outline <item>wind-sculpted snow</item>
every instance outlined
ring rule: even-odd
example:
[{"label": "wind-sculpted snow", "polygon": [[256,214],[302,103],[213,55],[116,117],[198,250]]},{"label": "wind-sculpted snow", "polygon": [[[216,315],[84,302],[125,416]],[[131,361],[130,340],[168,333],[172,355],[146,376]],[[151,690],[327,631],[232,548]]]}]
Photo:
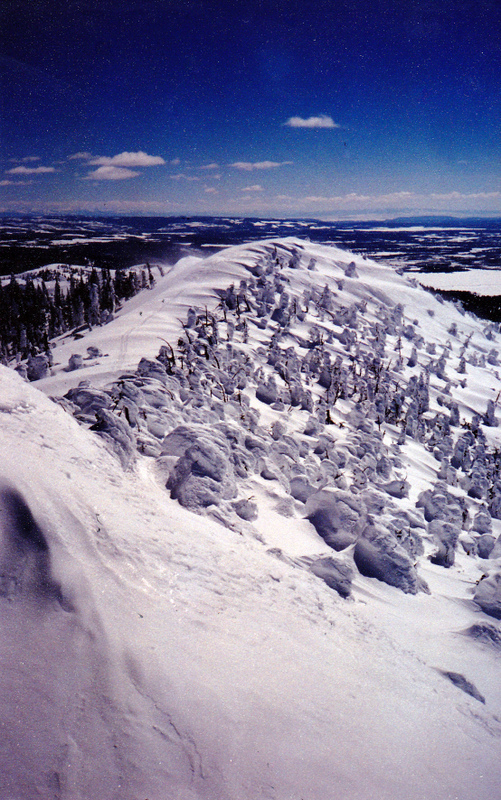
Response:
[{"label": "wind-sculpted snow", "polygon": [[355,542],[362,533],[367,523],[367,512],[361,496],[338,490],[334,491],[321,490],[310,495],[306,503],[305,515],[314,526],[317,532],[331,548],[337,551],[343,550]]},{"label": "wind-sculpted snow", "polygon": [[501,619],[501,573],[498,572],[482,578],[479,583],[475,592],[474,598],[483,611],[497,619]]},{"label": "wind-sculpted snow", "polygon": [[[92,360],[72,374],[56,364],[40,386],[66,386],[54,407],[63,451],[55,450],[55,521],[29,530],[47,530],[44,569],[25,585],[49,587],[51,612],[74,617],[75,629],[93,632],[83,649],[97,660],[80,678],[91,709],[108,708],[93,725],[110,764],[101,796],[85,771],[100,769],[99,757],[85,749],[80,722],[61,734],[67,748],[74,739],[81,766],[65,772],[60,760],[38,796],[82,800],[107,799],[272,800],[355,800],[429,797],[486,800],[496,794],[501,735],[501,698],[493,670],[499,664],[501,552],[501,447],[499,427],[498,329],[433,296],[390,268],[336,249],[289,238],[233,248],[206,260],[187,259],[103,328],[82,339],[83,353],[94,347]],[[32,452],[36,413],[47,427],[48,409],[30,412],[36,390],[15,377],[14,401],[0,399],[0,411],[23,432],[27,452]],[[11,486],[22,494],[34,520],[48,488],[30,491],[27,466]],[[21,574],[27,553],[10,539],[5,574]],[[37,441],[45,466],[54,441]],[[85,581],[74,578],[75,563],[81,563]],[[22,784],[13,776],[7,792]],[[96,692],[87,687],[100,675]]]},{"label": "wind-sculpted snow", "polygon": [[357,539],[353,555],[355,563],[361,574],[371,578],[376,578],[400,589],[406,593],[415,594],[421,589],[427,592],[428,588],[424,582],[419,580],[413,561],[407,552],[398,542],[390,529],[373,522],[364,528],[361,536]]},{"label": "wind-sculpted snow", "polygon": [[[302,247],[282,243],[251,248],[252,260],[245,263],[249,278],[216,290],[221,302],[210,310],[190,307],[176,343],[162,345],[155,359],[142,357],[134,374],[126,375],[104,392],[84,386],[69,391],[67,399],[79,406],[78,417],[84,421],[95,413],[93,427],[107,437],[126,460],[130,455],[130,442],[135,439],[141,453],[160,458],[164,472],[166,449],[161,439],[179,423],[192,427],[192,440],[170,471],[165,485],[184,506],[199,510],[224,503],[246,489],[238,483],[258,474],[272,480],[279,474],[293,499],[307,503],[306,516],[329,545],[338,550],[356,542],[363,529],[363,503],[357,493],[372,485],[396,500],[405,500],[410,488],[394,448],[404,447],[408,438],[422,443],[442,463],[438,477],[455,486],[458,466],[465,473],[463,480],[470,498],[483,499],[489,490],[494,509],[498,492],[482,465],[496,458],[495,453],[476,458],[478,448],[484,449],[479,414],[474,412],[467,435],[460,432],[459,404],[450,397],[453,380],[445,374],[453,349],[449,339],[436,360],[438,340],[425,340],[418,319],[406,319],[404,303],[394,301],[407,289],[405,280],[393,275],[394,287],[381,288],[381,281],[361,281],[354,262],[332,262],[330,282],[318,278],[318,257],[308,259],[304,274]],[[435,521],[432,500],[417,502],[430,526],[430,538],[437,543],[433,562],[450,567],[465,519],[454,525],[444,513]],[[317,493],[326,487],[350,492],[352,512],[362,524],[333,523],[333,511],[318,507]],[[222,441],[215,427],[225,420],[255,435]],[[472,346],[473,331],[469,330],[459,353],[458,374],[464,374],[467,345]],[[305,415],[305,423],[294,420],[296,433],[287,437],[287,418],[294,408]],[[496,424],[494,401],[489,400],[482,421],[490,427]],[[259,423],[260,415],[275,412],[269,433]],[[430,412],[430,390],[433,374],[439,382],[433,387],[438,411]],[[395,431],[393,451],[383,441],[383,429]],[[430,307],[439,303],[419,289],[412,287]],[[446,332],[459,340],[458,322],[451,322]],[[130,425],[130,438],[120,422],[112,423],[112,412]],[[484,347],[477,346],[470,355],[473,364]],[[368,565],[359,553],[368,546],[361,542],[357,550],[359,562]],[[384,528],[400,547],[387,519]],[[385,579],[380,565],[369,573]],[[224,510],[230,515],[239,507],[226,505]],[[495,334],[490,327],[485,334],[490,342]],[[428,319],[434,319],[436,309],[429,307]],[[458,377],[454,383],[458,388],[467,382]],[[283,430],[277,437],[273,432],[278,424]],[[480,546],[484,554],[488,545],[484,538]],[[416,579],[405,586],[418,586]]]},{"label": "wind-sculpted snow", "polygon": [[306,557],[302,560],[309,568],[312,573],[323,580],[329,587],[337,592],[342,597],[346,598],[350,596],[353,577],[353,570],[350,564],[328,556],[318,558]]},{"label": "wind-sculpted snow", "polygon": [[[170,436],[178,434],[178,442],[183,433],[186,437],[184,446],[180,443],[173,449],[184,450],[169,476],[166,486],[170,491],[172,497],[177,500],[184,506],[194,510],[218,504],[220,500],[229,499],[237,494],[230,457],[230,449],[222,437],[211,436],[203,432],[176,428]],[[163,453],[172,453],[172,447],[168,437],[164,440]]]},{"label": "wind-sculpted snow", "polygon": [[[494,328],[465,317],[461,310],[450,306],[446,323],[437,322],[441,302],[387,268],[354,261],[337,249],[311,247],[294,239],[227,251],[227,263],[224,267],[219,256],[205,262],[228,276],[235,259],[248,276],[235,283],[220,284],[210,307],[189,306],[176,340],[161,346],[155,358],[142,356],[136,370],[100,391],[84,384],[69,391],[61,403],[71,402],[78,418],[104,436],[127,465],[135,442],[139,452],[158,460],[158,471],[172,497],[191,510],[211,513],[232,526],[238,517],[251,523],[259,519],[259,505],[248,501],[260,479],[274,482],[298,504],[306,504],[303,513],[326,543],[336,551],[355,545],[354,564],[364,576],[375,577],[411,593],[427,586],[415,570],[427,544],[431,563],[451,568],[463,532],[463,548],[486,558],[494,547],[488,521],[501,509],[497,450],[486,446],[484,428],[497,427],[495,400],[489,398],[483,413],[459,403],[467,387],[467,363],[485,370],[497,363]],[[409,439],[429,451],[440,464],[436,480],[413,501],[424,515],[423,527],[410,530],[394,519],[396,510],[409,510],[410,487],[402,455]],[[370,488],[376,491],[379,533],[369,524],[363,495]],[[479,510],[465,499],[490,502]],[[411,301],[412,317],[407,317],[403,300]],[[450,495],[448,486],[464,490]]]}]

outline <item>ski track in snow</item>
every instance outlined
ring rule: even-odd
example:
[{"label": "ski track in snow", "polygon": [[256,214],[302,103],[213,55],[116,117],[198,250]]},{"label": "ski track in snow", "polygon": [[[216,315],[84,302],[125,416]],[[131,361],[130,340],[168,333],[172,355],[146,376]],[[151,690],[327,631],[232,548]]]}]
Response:
[{"label": "ski track in snow", "polygon": [[[271,334],[280,330],[280,321],[259,329],[257,307],[247,314],[249,332],[233,331],[232,357],[262,370],[262,379],[249,376],[241,392],[248,405],[231,400],[206,370],[200,373],[207,383],[182,393],[174,378],[141,378],[146,403],[136,428],[152,455],[134,454],[123,469],[112,436],[99,437],[47,397],[60,397],[85,379],[95,390],[107,389],[122,375],[135,373],[141,357],[154,362],[161,345],[187,335],[182,326],[190,308],[217,314],[223,358],[230,329],[222,320],[221,291],[251,279],[257,266],[300,304],[312,286],[332,289],[332,305],[323,309],[312,299],[306,318],[293,320],[277,347],[308,356],[308,331],[314,323],[335,335],[324,347],[346,366],[358,347],[358,365],[381,345],[380,325],[400,302],[409,337],[386,334],[382,362],[402,386],[440,356],[449,341],[444,378],[431,369],[427,437],[437,412],[448,416],[455,401],[462,421],[471,425],[501,389],[496,366],[485,360],[500,341],[493,327],[439,301],[390,268],[337,249],[290,238],[230,248],[207,259],[187,257],[123,307],[114,321],[75,342],[66,337],[56,343],[54,374],[29,386],[9,369],[0,366],[0,606],[2,741],[0,748],[0,800],[395,800],[492,800],[499,797],[501,733],[500,647],[464,632],[479,622],[499,632],[499,621],[481,611],[473,599],[481,574],[500,572],[500,544],[488,559],[470,553],[472,533],[463,529],[448,569],[430,560],[438,546],[416,502],[436,483],[441,463],[436,456],[447,434],[428,447],[409,431],[400,442],[403,422],[377,421],[370,401],[339,397],[330,406],[332,421],[305,435],[310,412],[290,403],[276,406],[256,399],[256,387],[272,378],[284,398],[291,386],[268,361]],[[312,483],[329,467],[329,481],[314,486],[348,492],[360,480],[351,497],[374,505],[375,522],[388,520],[389,496],[378,515],[382,494],[364,495],[364,473],[372,490],[389,479],[375,477],[362,421],[367,420],[394,480],[409,487],[392,512],[411,515],[424,550],[414,556],[418,574],[430,590],[412,593],[359,573],[354,564],[355,540],[338,552],[329,547],[306,516],[308,505],[290,495],[291,478],[305,474]],[[222,420],[250,441],[227,452],[251,459],[248,477],[237,475],[216,504],[193,511],[173,500],[164,485],[180,454],[161,452],[164,436],[182,423],[212,435]],[[331,558],[354,570],[350,596],[345,600],[307,567],[318,558]],[[338,310],[366,301],[357,313],[357,343],[338,339],[351,323],[335,321]],[[64,371],[70,355],[92,345],[105,354],[74,373]],[[464,675],[486,702],[480,701],[446,677],[446,672]],[[258,515],[245,521],[235,511],[235,498],[254,504]],[[451,498],[467,497],[454,475],[442,482]],[[499,448],[499,428],[482,424],[488,448]],[[325,394],[316,376],[307,384],[315,405]],[[456,370],[464,342],[470,336],[465,374]],[[468,497],[470,521],[483,500]],[[332,458],[314,453],[320,442],[332,449]],[[18,517],[12,512],[12,489],[20,494]],[[501,521],[490,520],[494,539],[501,535]],[[467,429],[451,425],[454,442]],[[335,454],[347,459],[336,475]],[[417,348],[417,365],[409,366],[413,348]],[[284,299],[275,291],[272,310]]]}]

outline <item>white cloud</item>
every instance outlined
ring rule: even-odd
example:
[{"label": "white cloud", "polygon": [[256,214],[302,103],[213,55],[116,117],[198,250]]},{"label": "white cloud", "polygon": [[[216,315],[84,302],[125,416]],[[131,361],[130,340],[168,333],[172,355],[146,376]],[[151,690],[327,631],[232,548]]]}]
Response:
[{"label": "white cloud", "polygon": [[343,196],[335,196],[313,195],[307,196],[302,199],[306,202],[309,203],[337,204],[341,202],[347,202],[351,203],[356,202],[365,202],[376,199],[375,198],[367,195],[359,195],[355,193],[350,193]]},{"label": "white cloud", "polygon": [[259,192],[263,191],[263,187],[262,186],[258,184],[248,186],[242,188],[242,191],[247,192]]},{"label": "white cloud", "polygon": [[276,162],[271,161],[253,162],[249,162],[237,161],[229,165],[231,167],[246,171],[259,170],[263,170],[275,168],[285,165],[289,165],[294,163],[290,161]]},{"label": "white cloud", "polygon": [[367,203],[377,203],[381,204],[398,201],[399,202],[411,200],[421,196],[409,191],[403,191],[385,194],[373,195],[360,194],[353,192],[342,195],[327,196],[323,195],[312,195],[302,198],[303,201],[314,203],[354,204]]},{"label": "white cloud", "polygon": [[501,191],[464,193],[457,191],[452,191],[445,193],[434,193],[424,194],[405,190],[394,192],[371,195],[353,192],[342,195],[329,196],[321,195],[312,195],[296,199],[295,203],[301,208],[305,205],[322,206],[322,211],[332,210],[357,211],[368,212],[372,211],[430,213],[444,211],[452,211],[459,212],[480,209],[486,210],[490,208],[494,210],[498,207],[501,196]]},{"label": "white cloud", "polygon": [[168,176],[173,180],[178,180],[195,181],[199,181],[200,179],[199,177],[187,175],[183,173],[179,173],[177,174]]},{"label": "white cloud", "polygon": [[320,115],[307,118],[302,118],[298,116],[290,117],[283,125],[294,128],[307,128],[312,129],[316,128],[329,129],[339,128],[341,126],[333,121],[332,117],[321,113]]},{"label": "white cloud", "polygon": [[68,155],[68,160],[89,160],[93,158],[92,154],[88,152],[82,151],[80,151],[76,153],[69,156]]},{"label": "white cloud", "polygon": [[498,198],[501,196],[501,192],[497,191],[487,192],[482,192],[462,194],[456,191],[443,194],[435,193],[431,193],[430,197],[436,200],[445,201],[470,200],[484,200]]},{"label": "white cloud", "polygon": [[181,159],[179,158],[175,158],[171,160],[170,163],[173,166],[179,166],[181,163]]},{"label": "white cloud", "polygon": [[36,174],[55,173],[56,171],[54,167],[34,167],[18,166],[6,171],[6,174],[22,174],[26,175],[31,174]]},{"label": "white cloud", "polygon": [[104,165],[89,173],[85,178],[85,180],[120,180],[133,178],[138,176],[140,173],[132,170],[111,165]]},{"label": "white cloud", "polygon": [[240,187],[231,197],[205,183],[194,185],[190,200],[174,198],[159,200],[105,200],[100,198],[96,187],[94,199],[82,199],[49,201],[39,198],[21,199],[24,193],[21,187],[6,188],[0,210],[9,213],[97,213],[147,215],[176,213],[191,214],[207,212],[225,215],[238,214],[293,216],[320,216],[325,219],[387,219],[391,216],[443,213],[467,216],[478,213],[499,216],[501,212],[501,191],[494,191],[478,189],[469,193],[451,190],[447,187],[432,194],[405,190],[386,193],[353,192],[336,195],[312,190],[308,197],[282,193],[270,197],[264,192],[241,191]]},{"label": "white cloud", "polygon": [[126,151],[111,157],[92,157],[89,163],[93,165],[113,166],[130,168],[135,167],[145,167],[166,164],[165,160],[159,156],[151,156],[142,151],[134,152],[126,152]]},{"label": "white cloud", "polygon": [[215,162],[211,162],[211,163],[202,166],[201,169],[210,170],[219,169],[219,164]]}]

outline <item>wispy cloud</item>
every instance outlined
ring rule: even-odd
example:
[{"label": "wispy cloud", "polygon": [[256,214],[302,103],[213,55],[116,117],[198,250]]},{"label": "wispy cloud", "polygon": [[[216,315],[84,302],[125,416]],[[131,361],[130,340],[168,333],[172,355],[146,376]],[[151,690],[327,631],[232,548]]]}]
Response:
[{"label": "wispy cloud", "polygon": [[10,169],[6,171],[6,174],[23,175],[54,173],[57,171],[54,167],[46,167],[42,166],[36,167],[28,167],[21,165]]},{"label": "wispy cloud", "polygon": [[332,129],[341,127],[329,116],[324,114],[316,116],[312,116],[308,118],[304,118],[297,116],[290,117],[283,125],[293,128],[326,129]]},{"label": "wispy cloud", "polygon": [[0,180],[0,186],[5,186],[12,185],[17,186],[24,185],[28,185],[32,183],[32,181],[13,181],[9,179],[3,179],[5,180]]},{"label": "wispy cloud", "polygon": [[470,200],[485,200],[499,198],[501,197],[501,192],[499,191],[468,193],[464,194],[456,191],[452,191],[448,193],[431,193],[430,197],[436,200],[445,201]]},{"label": "wispy cloud", "polygon": [[252,162],[237,161],[237,162],[232,163],[228,166],[238,169],[246,171],[259,170],[264,170],[271,169],[286,165],[290,165],[294,162],[289,161],[277,162],[272,161]]},{"label": "wispy cloud", "polygon": [[258,184],[248,186],[242,188],[242,191],[247,192],[259,192],[263,191],[263,187],[262,186]]},{"label": "wispy cloud", "polygon": [[142,173],[125,168],[112,165],[103,165],[88,174],[84,179],[87,180],[121,180],[134,178]]},{"label": "wispy cloud", "polygon": [[171,160],[170,163],[173,166],[179,166],[181,163],[181,159],[179,158],[175,158]]},{"label": "wispy cloud", "polygon": [[[27,213],[79,213],[140,214],[197,213],[246,214],[292,216],[319,216],[325,219],[387,219],[391,216],[443,213],[455,214],[459,217],[479,213],[499,216],[501,212],[501,191],[482,191],[464,192],[453,190],[431,193],[422,193],[406,190],[384,193],[353,192],[336,195],[312,191],[308,197],[282,193],[271,196],[264,192],[237,190],[231,197],[206,185],[195,185],[191,201],[165,198],[161,200],[105,200],[100,198],[97,189],[94,198],[50,201],[40,198],[20,199],[22,189],[15,186],[3,192],[3,201],[0,205],[0,211]],[[7,200],[9,194],[13,196]]]},{"label": "wispy cloud", "polygon": [[[89,200],[75,199],[73,200],[51,201],[36,200],[24,201],[16,201],[9,204],[10,209],[22,213],[55,213],[66,214],[86,212],[90,213],[147,215],[152,214],[165,214],[180,210],[179,203],[167,200],[155,201],[133,200]],[[8,210],[6,205],[0,206],[0,213]]]},{"label": "wispy cloud", "polygon": [[310,195],[300,199],[307,204],[321,204],[325,206],[354,208],[365,206],[376,208],[393,204],[401,205],[423,197],[412,192],[405,191],[374,195],[362,194],[354,192],[343,195],[326,196],[324,195]]},{"label": "wispy cloud", "polygon": [[329,210],[336,211],[385,211],[389,213],[394,211],[415,212],[429,212],[450,211],[459,212],[478,209],[486,210],[499,208],[501,201],[501,191],[463,193],[458,191],[424,194],[405,190],[395,192],[376,194],[361,194],[354,192],[343,195],[326,196],[322,195],[311,195],[300,198],[296,198],[295,203],[298,207],[312,207],[321,208],[324,213]]},{"label": "wispy cloud", "polygon": [[209,164],[201,166],[201,169],[208,170],[212,170],[219,169],[219,164],[215,162],[214,162],[209,163]]},{"label": "wispy cloud", "polygon": [[68,156],[68,160],[86,160],[88,161],[94,157],[91,153],[83,151],[80,151]]},{"label": "wispy cloud", "polygon": [[36,156],[25,156],[27,157],[19,158],[13,158],[9,159],[10,162],[15,163],[28,163],[38,161],[40,160],[40,157]]},{"label": "wispy cloud", "polygon": [[93,165],[112,166],[129,168],[140,167],[146,167],[160,165],[164,165],[166,162],[161,156],[152,156],[142,151],[134,152],[129,152],[125,151],[112,157],[93,157],[89,160],[89,164]]},{"label": "wispy cloud", "polygon": [[200,179],[199,177],[195,176],[188,175],[184,173],[179,173],[177,174],[168,176],[173,180],[178,180],[195,181],[199,181]]}]

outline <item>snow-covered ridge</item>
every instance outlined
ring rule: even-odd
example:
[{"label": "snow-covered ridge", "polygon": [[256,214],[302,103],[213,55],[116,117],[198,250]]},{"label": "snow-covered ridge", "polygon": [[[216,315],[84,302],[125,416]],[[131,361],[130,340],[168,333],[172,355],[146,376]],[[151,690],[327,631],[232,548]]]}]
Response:
[{"label": "snow-covered ridge", "polygon": [[[416,571],[416,558],[424,553],[426,537],[437,551],[427,553],[437,564],[452,566],[458,540],[468,552],[488,554],[494,543],[491,517],[501,517],[501,490],[498,486],[499,456],[488,444],[484,428],[496,429],[495,402],[501,390],[494,325],[483,325],[452,307],[448,308],[391,268],[364,261],[334,248],[314,247],[294,239],[236,248],[206,261],[185,259],[171,274],[161,296],[162,305],[180,310],[189,298],[192,303],[173,338],[166,329],[156,359],[141,358],[136,371],[124,374],[104,392],[85,385],[70,390],[62,403],[112,442],[126,462],[135,448],[154,459],[172,497],[188,508],[208,512],[229,524],[235,515],[251,523],[259,519],[258,505],[244,498],[276,482],[284,493],[283,502],[305,503],[304,514],[329,546],[339,552],[354,544],[353,556],[359,571],[413,593],[428,587]],[[409,466],[400,449],[416,443],[437,462],[434,482],[408,481]],[[409,509],[424,506],[424,521],[416,520]],[[347,565],[343,563],[341,581],[346,590]],[[213,297],[203,297],[209,283]],[[482,385],[482,399],[474,395]],[[428,537],[421,535],[429,522]]]},{"label": "snow-covered ridge", "polygon": [[[290,238],[231,248],[208,259],[184,258],[150,290],[130,300],[114,321],[76,341],[58,342],[54,375],[36,383],[81,424],[6,369],[1,369],[2,465],[10,486],[3,494],[3,513],[11,539],[3,567],[7,674],[14,675],[22,697],[43,685],[42,732],[15,717],[15,705],[6,704],[13,746],[5,762],[5,797],[37,787],[39,797],[90,798],[290,798],[461,798],[475,800],[495,797],[501,736],[501,699],[496,673],[499,660],[501,491],[497,416],[499,331],[435,297],[395,270],[336,249]],[[99,353],[80,370],[66,372],[68,357],[92,345]],[[24,643],[12,634],[20,624],[26,632],[31,670],[17,666]],[[52,647],[65,652],[58,678],[45,674]],[[30,546],[14,522],[33,513]],[[21,740],[34,752],[27,768],[15,754]],[[38,614],[46,634],[43,643],[31,615]]]}]

